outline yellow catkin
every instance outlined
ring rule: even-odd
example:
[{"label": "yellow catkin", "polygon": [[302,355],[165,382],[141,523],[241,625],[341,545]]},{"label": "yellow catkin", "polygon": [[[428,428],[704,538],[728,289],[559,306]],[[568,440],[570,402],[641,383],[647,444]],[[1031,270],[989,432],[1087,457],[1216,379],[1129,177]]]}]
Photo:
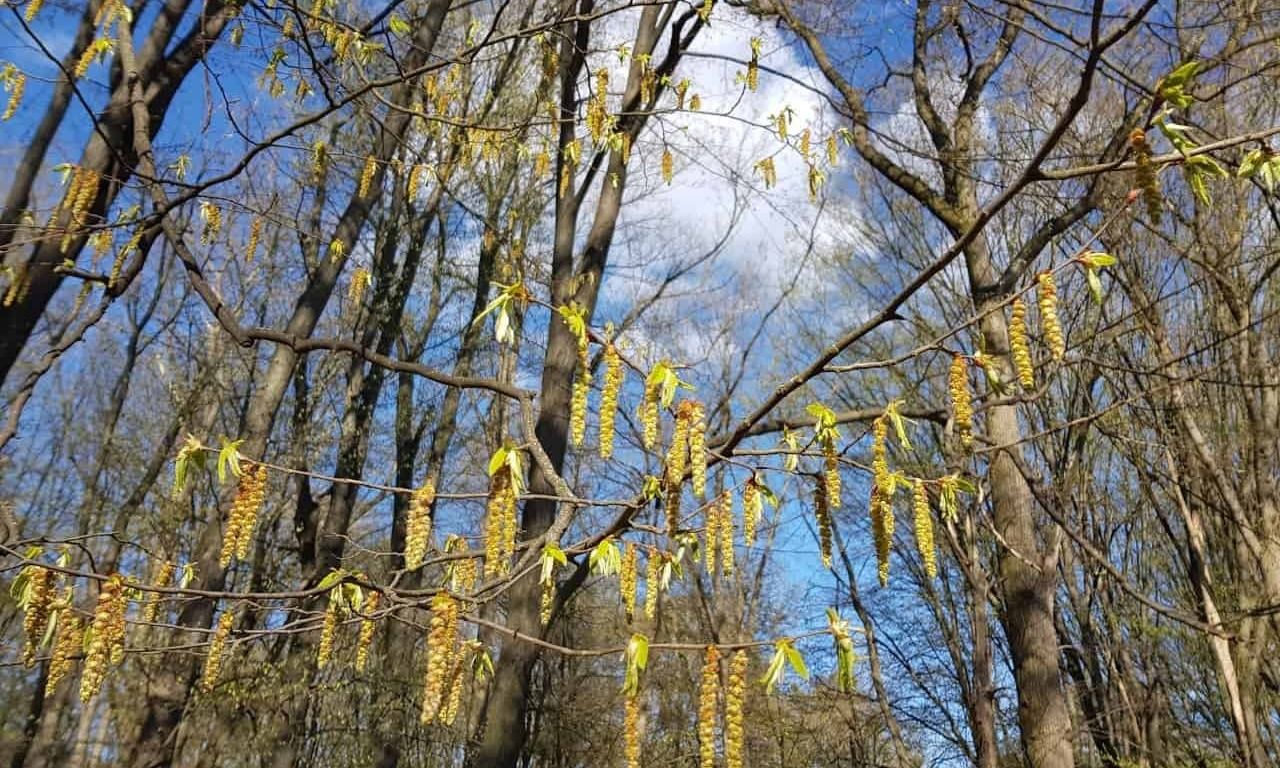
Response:
[{"label": "yellow catkin", "polygon": [[887,586],[890,563],[889,557],[895,526],[895,519],[891,499],[887,497],[885,489],[875,485],[872,490],[870,509],[873,538],[876,550],[878,577],[881,586]]},{"label": "yellow catkin", "polygon": [[123,624],[124,611],[127,607],[123,578],[117,574],[105,580],[100,588],[90,630],[91,639],[85,651],[85,659],[79,695],[84,703],[94,698],[101,689],[116,643],[118,627]]},{"label": "yellow catkin", "polygon": [[249,235],[245,250],[244,259],[246,263],[251,263],[255,256],[260,241],[262,225],[262,221],[261,217],[255,217],[250,224],[250,228]]},{"label": "yellow catkin", "polygon": [[887,439],[889,424],[888,418],[882,415],[873,422],[872,429],[872,473],[873,485],[882,489],[886,489],[890,479],[887,458]]},{"label": "yellow catkin", "polygon": [[29,23],[35,19],[43,4],[43,0],[30,0],[24,14],[24,19]]},{"label": "yellow catkin", "polygon": [[704,544],[703,549],[705,569],[713,579],[716,572],[719,555],[719,527],[721,520],[719,500],[707,506],[704,527]]},{"label": "yellow catkin", "polygon": [[744,542],[747,547],[754,546],[758,528],[763,512],[763,495],[754,475],[745,484],[742,498],[743,506],[743,532]]},{"label": "yellow catkin", "polygon": [[659,422],[660,390],[661,384],[651,378],[646,383],[643,401],[641,405],[640,415],[642,423],[643,444],[646,449],[653,449],[658,442]]},{"label": "yellow catkin", "polygon": [[265,496],[267,473],[265,465],[254,464],[242,470],[237,489],[229,514],[220,559],[221,567],[226,568],[234,557],[244,560],[248,556],[252,543],[253,533]]},{"label": "yellow catkin", "polygon": [[326,609],[317,651],[316,663],[317,667],[323,669],[331,659],[337,632],[341,619],[338,600],[333,599],[333,593]]},{"label": "yellow catkin", "polygon": [[46,696],[55,691],[60,682],[68,676],[72,669],[75,657],[83,648],[83,624],[80,618],[72,613],[69,605],[59,617],[46,683]]},{"label": "yellow catkin", "polygon": [[[171,560],[162,560],[156,564],[152,572],[151,585],[157,587],[166,587],[170,586],[176,571],[176,565]],[[163,603],[163,594],[152,592],[148,596],[142,610],[141,620],[145,624],[156,623]]]},{"label": "yellow catkin", "polygon": [[435,498],[435,489],[433,484],[428,480],[411,495],[407,511],[405,547],[405,567],[409,570],[416,570],[422,566],[429,543],[431,531],[431,508]]},{"label": "yellow catkin", "polygon": [[745,80],[748,90],[752,92],[756,92],[759,84],[759,64],[758,57],[754,51],[748,63],[748,67]]},{"label": "yellow catkin", "polygon": [[719,507],[720,520],[718,525],[720,556],[722,573],[727,576],[732,575],[735,568],[735,526],[732,511],[733,504],[731,491],[725,490],[721,496]]},{"label": "yellow catkin", "polygon": [[463,669],[464,657],[462,653],[455,652],[452,666],[449,675],[449,691],[439,715],[440,721],[447,726],[451,726],[455,721],[460,708],[464,682]]},{"label": "yellow catkin", "polygon": [[73,80],[77,80],[83,77],[87,73],[93,62],[103,49],[102,43],[107,39],[104,38],[97,38],[90,45],[86,47],[75,65],[73,72]]},{"label": "yellow catkin", "polygon": [[689,109],[695,112],[700,111],[702,104],[700,94],[694,93],[691,97],[689,103]]},{"label": "yellow catkin", "polygon": [[585,437],[586,429],[588,398],[592,380],[589,356],[589,340],[584,328],[577,338],[577,361],[574,379],[572,385],[570,415],[570,435],[573,446],[580,445]]},{"label": "yellow catkin", "polygon": [[937,576],[937,560],[932,517],[931,515],[927,489],[923,480],[917,479],[914,485],[913,494],[914,525],[917,545],[927,576],[932,579]]},{"label": "yellow catkin", "polygon": [[949,372],[949,392],[951,401],[954,429],[964,447],[968,448],[973,444],[972,427],[972,396],[969,388],[968,365],[967,358],[961,355],[954,355]]},{"label": "yellow catkin", "polygon": [[23,73],[17,73],[13,78],[9,87],[9,97],[2,115],[0,115],[0,121],[6,121],[12,118],[16,113],[21,103],[25,91],[26,81],[26,75]]},{"label": "yellow catkin", "polygon": [[540,623],[544,626],[548,625],[553,611],[556,594],[556,584],[553,578],[542,581],[541,586],[540,611]]},{"label": "yellow catkin", "polygon": [[224,610],[220,617],[216,628],[211,640],[202,673],[200,687],[203,692],[208,693],[213,690],[219,679],[226,642],[233,628],[234,614],[229,610]]},{"label": "yellow catkin", "polygon": [[218,206],[205,200],[200,205],[200,213],[205,223],[201,235],[201,243],[210,245],[220,232],[222,224],[222,212]]},{"label": "yellow catkin", "polygon": [[836,134],[832,133],[825,139],[825,147],[828,164],[833,166],[837,164],[839,159],[838,154],[838,140]]},{"label": "yellow catkin", "polygon": [[377,625],[376,619],[374,617],[379,606],[381,593],[372,591],[362,607],[362,611],[369,618],[364,618],[361,622],[355,658],[355,668],[357,672],[363,672],[366,668],[375,634]]},{"label": "yellow catkin", "polygon": [[491,479],[487,508],[485,544],[485,572],[487,576],[499,575],[505,572],[508,566],[508,556],[514,552],[515,526],[515,511],[516,501],[509,468],[505,464],[495,472]]},{"label": "yellow catkin", "polygon": [[353,271],[352,277],[348,287],[348,302],[356,312],[358,311],[364,297],[365,291],[371,280],[371,276],[369,271],[366,267],[358,266]]},{"label": "yellow catkin", "polygon": [[1011,319],[1008,330],[1011,354],[1019,381],[1024,390],[1030,391],[1035,389],[1034,366],[1029,344],[1026,320],[1027,308],[1025,303],[1020,297],[1012,301]]},{"label": "yellow catkin", "polygon": [[692,489],[696,497],[700,499],[705,498],[707,475],[706,429],[705,411],[703,405],[695,401],[692,406],[690,414],[689,445],[691,480]]},{"label": "yellow catkin", "polygon": [[549,174],[551,162],[551,158],[549,150],[544,146],[540,152],[534,157],[533,174],[538,181],[545,179]]},{"label": "yellow catkin", "polygon": [[631,621],[634,616],[637,596],[638,562],[638,556],[637,549],[634,543],[628,542],[624,549],[619,572],[620,590],[627,620]]},{"label": "yellow catkin", "polygon": [[621,357],[614,345],[609,344],[605,347],[603,358],[605,369],[601,396],[599,434],[599,457],[606,459],[612,457],[615,437],[615,423],[619,394],[623,380],[623,365]]},{"label": "yellow catkin", "polygon": [[55,586],[55,573],[47,568],[33,566],[29,572],[29,599],[25,608],[24,621],[25,642],[23,654],[23,664],[29,668],[34,665],[39,647],[42,642],[48,626],[54,600]]},{"label": "yellow catkin", "polygon": [[749,655],[747,651],[740,649],[731,657],[728,679],[725,694],[725,768],[744,768],[745,741],[745,702],[748,685],[747,676],[749,664]]},{"label": "yellow catkin", "polygon": [[624,696],[624,750],[627,768],[640,768],[641,750],[641,736],[640,725],[641,707],[640,694],[633,692]]},{"label": "yellow catkin", "polygon": [[681,484],[687,468],[689,455],[689,442],[692,412],[694,404],[690,401],[684,401],[677,407],[676,418],[672,440],[666,456],[666,480],[669,486]]},{"label": "yellow catkin", "polygon": [[1058,315],[1058,299],[1056,285],[1053,275],[1049,272],[1043,272],[1037,275],[1038,291],[1037,301],[1040,311],[1043,334],[1055,361],[1060,361],[1065,357],[1066,347],[1066,341]]},{"label": "yellow catkin", "polygon": [[7,308],[20,303],[25,295],[28,283],[27,276],[27,267],[22,264],[14,265],[13,272],[10,277],[10,282],[0,303]]},{"label": "yellow catkin", "polygon": [[357,196],[361,198],[367,197],[372,190],[372,186],[377,169],[377,160],[373,155],[369,155],[366,159],[360,178]]},{"label": "yellow catkin", "polygon": [[834,509],[840,508],[841,504],[842,489],[837,450],[833,439],[827,437],[822,440],[822,448],[824,459],[824,481],[826,485],[826,493],[830,506]]},{"label": "yellow catkin", "polygon": [[700,768],[715,768],[717,719],[719,691],[719,652],[716,646],[710,644],[706,649],[703,663],[699,693],[698,729],[700,763]]},{"label": "yellow catkin", "polygon": [[1135,169],[1135,185],[1142,193],[1148,217],[1152,224],[1159,225],[1162,219],[1163,201],[1156,174],[1156,169],[1152,161],[1152,149],[1146,138],[1145,132],[1140,128],[1134,130],[1130,136],[1130,145],[1134,153]]},{"label": "yellow catkin", "polygon": [[657,616],[661,586],[661,573],[663,562],[663,555],[655,550],[650,550],[647,556],[645,581],[646,586],[644,612],[647,619],[653,621]]},{"label": "yellow catkin", "polygon": [[820,552],[823,565],[829,569],[832,567],[832,526],[831,513],[826,493],[826,483],[819,479],[815,484],[814,497],[815,519],[818,531]]},{"label": "yellow catkin", "polygon": [[251,546],[252,538],[265,496],[267,473],[266,467],[262,465],[256,465],[252,471],[254,475],[250,497],[246,500],[245,517],[236,554],[239,559],[243,560],[248,556]]},{"label": "yellow catkin", "polygon": [[459,602],[448,593],[440,592],[432,599],[431,606],[432,615],[428,629],[427,644],[428,659],[424,680],[423,697],[420,721],[425,725],[434,721],[439,714],[445,698],[447,681],[456,652],[460,610]]},{"label": "yellow catkin", "polygon": [[681,510],[681,499],[683,491],[683,483],[672,483],[666,482],[664,486],[664,512],[667,534],[673,538],[678,534]]},{"label": "yellow catkin", "polygon": [[599,144],[604,136],[608,123],[607,95],[608,81],[608,69],[602,68],[596,71],[597,82],[594,94],[588,103],[584,122],[594,143]]},{"label": "yellow catkin", "polygon": [[426,168],[424,164],[414,164],[411,169],[407,181],[407,196],[410,201],[416,200],[421,186],[421,180]]},{"label": "yellow catkin", "polygon": [[661,159],[661,173],[664,183],[671,185],[674,173],[674,159],[673,155],[669,149],[665,149]]}]

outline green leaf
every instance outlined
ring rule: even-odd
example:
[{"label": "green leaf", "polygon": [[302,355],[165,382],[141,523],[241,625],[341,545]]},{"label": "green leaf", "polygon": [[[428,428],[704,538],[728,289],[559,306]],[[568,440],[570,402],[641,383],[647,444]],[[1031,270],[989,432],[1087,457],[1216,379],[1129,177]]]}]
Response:
[{"label": "green leaf", "polygon": [[767,694],[771,694],[776,687],[781,681],[785,672],[785,667],[789,666],[796,675],[807,680],[809,676],[809,672],[802,656],[791,639],[785,638],[775,642],[775,651],[767,671],[761,681],[765,684]]},{"label": "green leaf", "polygon": [[589,554],[588,561],[590,572],[603,576],[610,576],[615,575],[620,571],[621,557],[614,538],[610,537],[598,544]]},{"label": "green leaf", "polygon": [[651,475],[646,475],[644,483],[642,493],[647,502],[659,497],[662,490],[662,485],[661,481],[658,477]]},{"label": "green leaf", "polygon": [[488,465],[488,472],[489,476],[493,476],[496,472],[506,464],[507,454],[508,450],[506,446],[501,446],[493,454]]},{"label": "green leaf", "polygon": [[836,688],[845,694],[855,689],[854,665],[856,657],[848,622],[841,618],[835,608],[828,608],[827,613],[829,628],[834,641],[837,659],[836,680]]},{"label": "green leaf", "polygon": [[242,474],[241,459],[238,449],[244,440],[232,441],[225,437],[220,437],[221,446],[218,453],[217,466],[217,473],[219,482],[225,482],[228,470],[237,478]]},{"label": "green leaf", "polygon": [[640,676],[647,667],[649,647],[649,639],[644,634],[634,633],[631,637],[625,650],[626,668],[624,679],[623,692],[629,694],[638,693],[640,682]]},{"label": "green leaf", "polygon": [[411,27],[406,21],[394,13],[389,19],[389,27],[392,32],[398,36],[407,37],[411,32]]},{"label": "green leaf", "polygon": [[785,659],[785,652],[780,648],[775,645],[775,651],[772,657],[769,665],[764,675],[761,679],[761,683],[765,686],[767,694],[771,695],[779,682],[784,671]]},{"label": "green leaf", "polygon": [[1237,171],[1237,178],[1248,179],[1255,175],[1260,168],[1266,163],[1267,156],[1261,148],[1257,148],[1248,152],[1242,159]]},{"label": "green leaf", "polygon": [[1089,252],[1082,257],[1082,261],[1087,265],[1096,269],[1101,269],[1115,265],[1118,261],[1113,255],[1102,252]]},{"label": "green leaf", "polygon": [[1086,271],[1086,277],[1091,294],[1095,303],[1101,306],[1104,301],[1103,287],[1097,270],[1089,267]]},{"label": "green leaf", "polygon": [[899,411],[902,401],[900,400],[893,400],[886,407],[886,414],[889,418],[895,430],[899,443],[903,450],[910,451],[912,447],[906,432],[905,424],[908,420],[904,419]]},{"label": "green leaf", "polygon": [[774,492],[757,477],[756,486],[763,500],[776,509],[779,503],[778,499]]},{"label": "green leaf", "polygon": [[809,672],[802,655],[798,649],[788,640],[785,647],[786,657],[789,665],[795,673],[801,678],[807,680],[809,677]]},{"label": "green leaf", "polygon": [[1198,73],[1201,66],[1201,62],[1193,60],[1180,65],[1162,79],[1161,83],[1163,87],[1177,87],[1184,86],[1190,82]]},{"label": "green leaf", "polygon": [[317,585],[317,589],[322,590],[330,589],[335,585],[342,581],[347,575],[346,569],[332,569]]},{"label": "green leaf", "polygon": [[487,648],[481,647],[476,652],[472,664],[473,675],[478,682],[483,683],[494,675],[494,667],[492,658]]},{"label": "green leaf", "polygon": [[541,583],[548,583],[554,581],[554,571],[557,564],[562,565],[567,565],[567,558],[565,554],[557,544],[553,542],[549,542],[544,546],[541,558]]},{"label": "green leaf", "polygon": [[193,563],[187,563],[183,568],[179,583],[179,588],[185,588],[191,584],[196,578],[198,574],[197,566]]}]

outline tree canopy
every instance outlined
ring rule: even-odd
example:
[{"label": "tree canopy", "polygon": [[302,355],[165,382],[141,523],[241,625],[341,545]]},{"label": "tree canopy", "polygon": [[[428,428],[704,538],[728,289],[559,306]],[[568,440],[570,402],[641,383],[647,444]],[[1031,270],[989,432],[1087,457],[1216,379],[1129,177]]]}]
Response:
[{"label": "tree canopy", "polygon": [[13,767],[788,766],[1110,768],[1273,765],[1280,760],[1280,179],[1279,3],[1209,0],[831,2],[827,0],[0,0],[0,265],[0,692],[0,757]]}]

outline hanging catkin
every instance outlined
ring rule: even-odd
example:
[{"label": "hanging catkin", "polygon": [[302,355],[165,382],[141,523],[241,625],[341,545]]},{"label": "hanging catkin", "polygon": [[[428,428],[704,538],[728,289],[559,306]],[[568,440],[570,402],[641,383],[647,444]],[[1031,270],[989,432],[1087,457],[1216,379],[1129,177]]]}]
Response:
[{"label": "hanging catkin", "polygon": [[913,499],[914,523],[917,547],[922,559],[926,574],[931,579],[937,576],[937,561],[933,527],[927,489],[923,480],[917,479],[914,485]]},{"label": "hanging catkin", "polygon": [[1031,391],[1035,389],[1034,367],[1028,339],[1028,331],[1026,322],[1027,306],[1020,297],[1012,301],[1012,315],[1008,330],[1011,353],[1020,384],[1024,390]]},{"label": "hanging catkin", "polygon": [[749,654],[745,649],[735,651],[731,659],[728,680],[725,695],[725,768],[743,768],[745,747],[745,702],[747,690],[747,676],[749,661]]},{"label": "hanging catkin", "polygon": [[699,697],[698,729],[700,764],[701,768],[715,768],[716,744],[716,732],[719,690],[719,652],[716,646],[710,645],[706,648],[702,670]]},{"label": "hanging catkin", "polygon": [[1038,291],[1037,299],[1040,311],[1043,334],[1055,361],[1061,361],[1065,356],[1066,342],[1058,314],[1058,299],[1055,281],[1052,272],[1043,272],[1037,275]]},{"label": "hanging catkin", "polygon": [[431,525],[430,511],[435,497],[435,488],[431,481],[427,479],[422,486],[415,490],[411,496],[407,512],[405,547],[405,568],[411,571],[416,570],[422,566],[430,539]]},{"label": "hanging catkin", "polygon": [[615,434],[615,424],[619,393],[623,379],[622,360],[614,344],[607,344],[603,357],[605,370],[601,397],[599,434],[600,438],[599,452],[601,458],[610,458],[613,453]]},{"label": "hanging catkin", "polygon": [[973,442],[972,429],[972,398],[969,386],[967,358],[961,355],[953,356],[949,374],[949,392],[951,400],[954,429],[960,440],[963,447],[970,448]]}]

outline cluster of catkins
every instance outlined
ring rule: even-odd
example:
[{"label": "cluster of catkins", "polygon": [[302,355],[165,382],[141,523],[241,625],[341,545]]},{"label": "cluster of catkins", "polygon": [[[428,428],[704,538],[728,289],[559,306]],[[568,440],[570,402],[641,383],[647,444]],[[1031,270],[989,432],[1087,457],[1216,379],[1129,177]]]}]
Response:
[{"label": "cluster of catkins", "polygon": [[26,638],[23,654],[24,666],[30,668],[34,665],[38,649],[45,635],[53,610],[56,587],[55,571],[37,566],[31,566],[28,571],[29,576],[28,599],[25,607],[24,622],[24,630]]},{"label": "cluster of catkins", "polygon": [[734,538],[735,528],[732,512],[732,493],[726,489],[707,509],[705,528],[705,560],[708,573],[715,575],[718,555],[721,575],[731,575],[735,566]]},{"label": "cluster of catkins", "polygon": [[123,660],[127,609],[129,601],[123,577],[116,573],[101,584],[90,630],[91,637],[85,652],[84,666],[81,678],[80,699],[86,702],[92,699],[100,690],[109,665],[119,664]]},{"label": "cluster of catkins", "polygon": [[222,568],[227,568],[233,557],[243,560],[248,556],[252,542],[253,533],[265,496],[267,477],[266,466],[254,464],[242,470],[236,494],[231,506],[219,562]]},{"label": "cluster of catkins", "polygon": [[429,480],[411,494],[407,512],[405,547],[405,568],[412,571],[422,567],[429,544],[431,529],[431,507],[435,498],[435,487]]},{"label": "cluster of catkins", "polygon": [[492,474],[488,499],[485,533],[485,574],[490,577],[500,575],[509,567],[509,558],[514,553],[517,530],[516,496],[510,467],[505,463]]},{"label": "cluster of catkins", "polygon": [[457,599],[442,591],[432,599],[431,608],[432,614],[428,630],[427,642],[428,660],[424,677],[423,697],[420,721],[424,726],[438,719],[446,725],[451,724],[456,714],[461,691],[461,667],[463,655],[459,639],[461,606]]},{"label": "cluster of catkins", "polygon": [[74,233],[82,229],[86,223],[86,216],[97,197],[101,182],[101,175],[95,169],[76,166],[73,170],[67,190],[58,208],[53,213],[54,218],[64,211],[68,218],[68,229],[61,242],[61,249],[65,251],[70,243]]},{"label": "cluster of catkins", "polygon": [[698,731],[700,762],[701,768],[715,768],[716,746],[716,738],[719,691],[719,652],[716,646],[710,645],[706,647],[699,691]]},{"label": "cluster of catkins", "polygon": [[[745,740],[745,705],[748,682],[749,653],[740,649],[730,657],[727,683],[724,689],[724,755],[726,768],[741,768],[744,764]],[[698,728],[700,767],[714,768],[717,749],[717,722],[720,693],[720,650],[712,644],[705,649],[699,693]]]}]

